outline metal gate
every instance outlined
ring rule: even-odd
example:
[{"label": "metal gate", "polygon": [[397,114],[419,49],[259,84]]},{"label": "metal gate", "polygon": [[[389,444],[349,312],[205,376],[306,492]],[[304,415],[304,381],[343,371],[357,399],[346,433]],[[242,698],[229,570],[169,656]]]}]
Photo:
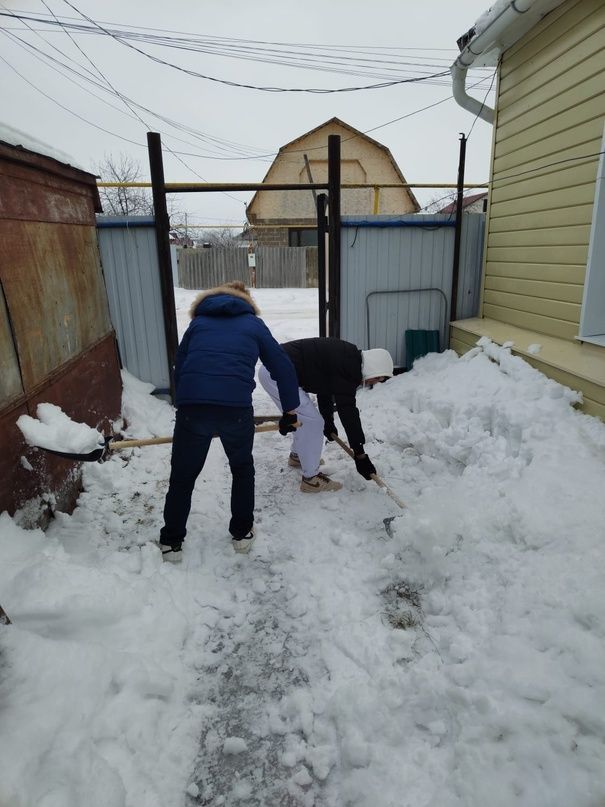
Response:
[{"label": "metal gate", "polygon": [[156,394],[168,395],[170,386],[170,377],[167,351],[157,248],[153,217],[117,217],[97,216],[97,232],[102,265],[107,289],[111,319],[116,332],[122,366],[135,376],[154,385]]}]

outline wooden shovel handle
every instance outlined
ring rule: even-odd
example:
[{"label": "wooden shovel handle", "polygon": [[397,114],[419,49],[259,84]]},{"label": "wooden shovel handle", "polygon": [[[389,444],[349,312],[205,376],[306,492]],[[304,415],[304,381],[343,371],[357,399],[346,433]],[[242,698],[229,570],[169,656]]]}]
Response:
[{"label": "wooden shovel handle", "polygon": [[[125,440],[117,441],[110,441],[108,445],[109,450],[113,451],[127,448],[172,443],[173,437],[156,437],[154,438]],[[264,432],[277,431],[279,427],[277,423],[269,423],[255,426],[255,433],[260,433]],[[297,429],[302,425],[299,421],[293,424]]]},{"label": "wooden shovel handle", "polygon": [[335,434],[331,435],[332,440],[334,440],[350,457],[354,458],[354,453],[352,449],[343,441]]},{"label": "wooden shovel handle", "polygon": [[[388,495],[397,503],[400,508],[405,509],[406,505],[377,474],[371,474],[371,478],[376,484],[385,489]],[[353,450],[335,434],[332,434],[331,437],[348,454],[353,458],[355,458]]]},{"label": "wooden shovel handle", "polygon": [[123,440],[119,441],[109,441],[108,446],[109,450],[113,451],[127,448],[151,445],[155,445],[171,443],[173,438],[171,437],[156,437],[157,438]]}]

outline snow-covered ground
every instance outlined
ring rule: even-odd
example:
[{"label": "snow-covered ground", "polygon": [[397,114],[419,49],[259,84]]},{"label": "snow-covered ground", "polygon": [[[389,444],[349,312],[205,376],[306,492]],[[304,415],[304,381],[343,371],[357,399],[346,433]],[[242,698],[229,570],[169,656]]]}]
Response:
[{"label": "snow-covered ground", "polygon": [[[605,801],[605,528],[604,523],[605,425],[572,409],[573,393],[540,375],[506,350],[486,343],[460,359],[450,352],[421,359],[414,371],[358,395],[369,453],[382,477],[409,506],[403,512],[380,488],[357,475],[350,459],[333,443],[324,450],[327,467],[344,485],[342,492],[314,497],[299,493],[297,472],[287,466],[288,440],[273,433],[256,437],[257,541],[249,557],[234,555],[228,536],[229,472],[220,446],[214,444],[196,490],[182,567],[163,564],[154,542],[158,534],[169,469],[169,445],[135,449],[85,467],[85,489],[72,516],[58,513],[47,532],[22,530],[18,518],[0,517],[0,602],[14,622],[0,630],[0,806],[5,807],[186,807],[205,805],[412,807],[601,807]],[[316,290],[257,290],[255,294],[267,323],[281,341],[316,334]],[[171,434],[173,409],[150,395],[148,386],[126,375],[123,413],[131,437]],[[194,293],[176,289],[181,331]],[[254,400],[257,415],[273,411],[261,389]]]}]

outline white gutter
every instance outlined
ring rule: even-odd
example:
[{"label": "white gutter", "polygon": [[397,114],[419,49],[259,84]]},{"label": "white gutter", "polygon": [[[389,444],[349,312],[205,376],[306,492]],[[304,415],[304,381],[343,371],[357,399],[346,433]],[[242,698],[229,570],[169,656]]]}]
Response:
[{"label": "white gutter", "polygon": [[453,96],[459,105],[473,114],[493,124],[496,112],[484,103],[468,95],[465,85],[468,69],[473,66],[496,66],[502,52],[510,47],[536,25],[538,21],[565,0],[498,0],[476,23],[474,28],[469,31],[470,38],[451,67]]}]

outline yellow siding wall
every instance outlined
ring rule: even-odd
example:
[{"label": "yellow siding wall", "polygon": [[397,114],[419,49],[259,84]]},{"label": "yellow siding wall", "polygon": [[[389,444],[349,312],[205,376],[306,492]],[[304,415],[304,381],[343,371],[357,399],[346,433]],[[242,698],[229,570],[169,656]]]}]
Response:
[{"label": "yellow siding wall", "polygon": [[[600,150],[605,116],[605,2],[601,0],[569,0],[545,18],[503,56],[500,75],[488,228],[482,316],[561,338],[573,340],[578,330],[598,164]],[[581,159],[545,166],[574,157]]]},{"label": "yellow siding wall", "polygon": [[[352,131],[333,122],[299,139],[279,153],[265,178],[265,182],[307,184],[309,180],[304,159],[307,153],[314,182],[327,182],[327,143],[329,134],[341,135],[341,180],[342,184],[353,183],[398,184],[402,181],[387,153],[378,146],[364,138],[354,135]],[[268,220],[293,220],[308,219],[314,222],[316,217],[316,207],[311,191],[258,191],[247,211],[249,221]],[[374,210],[374,188],[342,190],[341,215],[356,215],[371,214]],[[379,190],[379,214],[401,214],[415,211],[414,204],[405,188],[384,188]]]}]

